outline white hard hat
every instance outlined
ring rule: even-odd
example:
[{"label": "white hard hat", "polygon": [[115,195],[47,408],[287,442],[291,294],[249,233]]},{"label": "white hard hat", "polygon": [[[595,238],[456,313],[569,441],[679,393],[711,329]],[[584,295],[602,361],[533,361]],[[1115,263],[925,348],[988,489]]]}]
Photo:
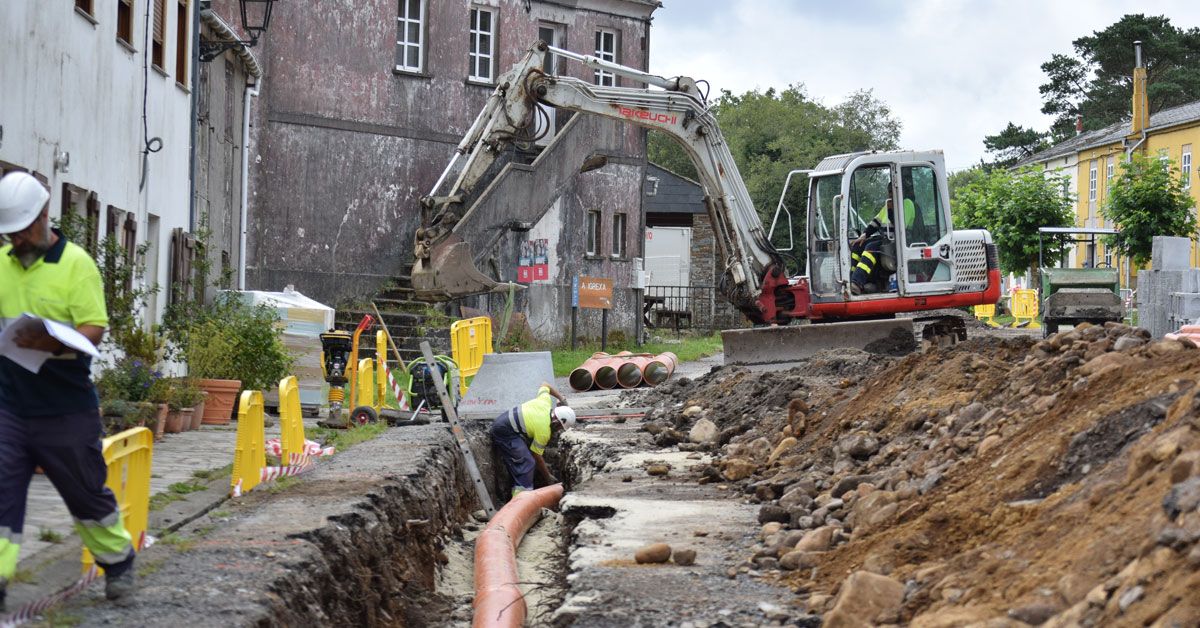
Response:
[{"label": "white hard hat", "polygon": [[13,172],[0,179],[0,234],[9,234],[19,232],[30,226],[41,212],[50,195],[46,188],[32,176],[24,172]]},{"label": "white hard hat", "polygon": [[571,407],[563,405],[555,408],[554,412],[555,418],[561,422],[566,427],[573,427],[576,423],[576,413]]}]

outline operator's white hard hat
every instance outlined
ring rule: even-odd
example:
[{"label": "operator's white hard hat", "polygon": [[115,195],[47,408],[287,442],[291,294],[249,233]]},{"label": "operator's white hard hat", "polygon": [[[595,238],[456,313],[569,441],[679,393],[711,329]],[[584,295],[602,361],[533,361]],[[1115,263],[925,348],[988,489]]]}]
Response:
[{"label": "operator's white hard hat", "polygon": [[32,176],[24,172],[13,172],[0,179],[0,234],[10,234],[24,230],[34,222],[50,197],[49,191]]},{"label": "operator's white hard hat", "polygon": [[554,409],[554,418],[561,422],[564,427],[573,427],[576,423],[576,413],[571,407],[563,405]]}]

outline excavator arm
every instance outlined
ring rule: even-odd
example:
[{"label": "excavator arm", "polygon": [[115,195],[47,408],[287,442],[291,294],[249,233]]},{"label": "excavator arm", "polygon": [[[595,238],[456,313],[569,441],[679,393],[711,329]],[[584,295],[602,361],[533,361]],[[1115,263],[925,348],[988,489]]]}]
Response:
[{"label": "excavator arm", "polygon": [[[490,168],[510,143],[534,140],[538,104],[618,120],[663,132],[677,140],[696,165],[705,195],[706,207],[716,238],[723,271],[717,281],[724,295],[752,319],[760,318],[760,295],[765,277],[786,277],[779,254],[772,247],[714,117],[708,111],[694,80],[684,77],[668,79],[538,42],[516,66],[499,79],[497,88],[463,138],[429,196],[422,199],[422,226],[415,234],[413,284],[418,299],[438,301],[509,289],[512,284],[502,284],[477,270],[471,244],[458,233],[457,225],[470,215],[464,201],[479,184],[487,181]],[[544,54],[550,53],[651,85],[660,89],[598,86],[576,78],[551,75],[542,70]]]}]

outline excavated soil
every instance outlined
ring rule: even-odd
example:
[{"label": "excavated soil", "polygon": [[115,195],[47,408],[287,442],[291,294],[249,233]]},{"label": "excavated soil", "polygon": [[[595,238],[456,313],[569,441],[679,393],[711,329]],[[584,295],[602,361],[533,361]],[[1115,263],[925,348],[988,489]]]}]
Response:
[{"label": "excavated soil", "polygon": [[650,407],[642,427],[660,444],[713,452],[716,461],[692,476],[697,482],[728,484],[760,508],[761,541],[744,559],[767,577],[794,587],[793,612],[823,615],[826,625],[902,624],[918,626],[1125,625],[1200,626],[1200,398],[1200,351],[1189,341],[1151,341],[1145,331],[1109,323],[1106,327],[1083,326],[1047,339],[979,337],[953,347],[896,358],[852,350],[823,352],[789,369],[756,373],[742,368],[718,368],[699,380],[683,379],[625,402]]}]

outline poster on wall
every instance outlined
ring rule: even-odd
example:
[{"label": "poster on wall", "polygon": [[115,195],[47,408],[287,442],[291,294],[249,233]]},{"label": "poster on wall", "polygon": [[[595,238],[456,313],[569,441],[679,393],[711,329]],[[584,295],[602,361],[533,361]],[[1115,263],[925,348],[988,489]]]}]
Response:
[{"label": "poster on wall", "polygon": [[531,283],[535,281],[549,281],[548,246],[548,238],[528,240],[521,244],[519,252],[517,282],[522,283]]}]

